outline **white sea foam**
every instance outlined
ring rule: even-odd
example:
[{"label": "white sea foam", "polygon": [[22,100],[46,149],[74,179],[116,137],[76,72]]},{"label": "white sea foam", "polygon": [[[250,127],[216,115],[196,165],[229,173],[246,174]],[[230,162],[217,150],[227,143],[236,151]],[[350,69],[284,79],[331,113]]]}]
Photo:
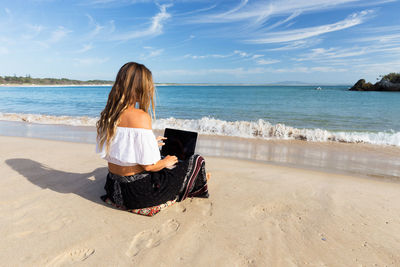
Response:
[{"label": "white sea foam", "polygon": [[389,145],[400,146],[400,132],[380,132],[376,133],[368,132],[336,132],[319,129],[300,129],[282,124],[272,124],[267,121],[262,120],[254,121],[238,121],[230,122],[206,117],[198,120],[187,120],[171,118],[157,120],[153,127],[156,129],[163,129],[167,127],[193,131],[197,131],[201,134],[229,136],[234,136],[248,138],[275,139],[315,141],[323,142],[330,141],[354,143],[365,143],[381,145]]},{"label": "white sea foam", "polygon": [[[378,145],[385,145],[400,146],[400,132],[388,131],[390,132],[337,132],[320,129],[302,129],[296,128],[282,124],[272,124],[267,121],[262,120],[254,121],[225,121],[207,117],[199,119],[178,119],[174,118],[158,119],[153,125],[153,129],[176,128],[186,130],[199,132],[200,134],[226,136],[249,138],[296,140],[315,141],[324,142],[328,141],[354,143],[366,143]],[[30,114],[0,113],[0,120],[15,121],[20,121],[45,124],[60,124],[78,126],[94,126],[98,118],[90,117],[57,116]]]},{"label": "white sea foam", "polygon": [[31,123],[48,124],[57,124],[77,126],[95,126],[96,122],[99,118],[95,118],[86,116],[54,116],[50,115],[32,114],[7,113],[6,113],[0,113],[0,120],[13,121],[27,122]]}]

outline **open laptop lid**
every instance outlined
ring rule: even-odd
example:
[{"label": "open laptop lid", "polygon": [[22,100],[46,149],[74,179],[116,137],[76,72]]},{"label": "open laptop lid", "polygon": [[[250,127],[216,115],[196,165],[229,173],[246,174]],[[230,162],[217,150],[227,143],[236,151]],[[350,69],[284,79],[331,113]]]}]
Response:
[{"label": "open laptop lid", "polygon": [[168,140],[164,140],[165,145],[162,146],[161,154],[162,156],[173,155],[177,156],[179,160],[185,160],[194,154],[197,140],[198,133],[194,132],[186,131],[168,128],[166,128],[164,134],[164,135]]}]

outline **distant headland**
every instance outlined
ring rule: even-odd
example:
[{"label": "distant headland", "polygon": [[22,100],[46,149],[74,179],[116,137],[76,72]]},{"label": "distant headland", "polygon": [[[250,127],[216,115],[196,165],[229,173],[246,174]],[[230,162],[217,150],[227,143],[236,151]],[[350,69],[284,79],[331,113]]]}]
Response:
[{"label": "distant headland", "polygon": [[353,91],[395,91],[400,92],[400,73],[390,73],[382,77],[381,80],[378,82],[374,84],[370,83],[371,82],[366,83],[364,79],[360,79],[355,85],[348,90]]},{"label": "distant headland", "polygon": [[83,81],[64,78],[56,79],[58,78],[33,78],[29,75],[25,76],[26,77],[20,76],[0,76],[0,85],[21,86],[33,86],[37,85],[46,86],[66,86],[70,85],[74,86],[91,85],[113,85],[114,81],[100,80],[91,80]]}]

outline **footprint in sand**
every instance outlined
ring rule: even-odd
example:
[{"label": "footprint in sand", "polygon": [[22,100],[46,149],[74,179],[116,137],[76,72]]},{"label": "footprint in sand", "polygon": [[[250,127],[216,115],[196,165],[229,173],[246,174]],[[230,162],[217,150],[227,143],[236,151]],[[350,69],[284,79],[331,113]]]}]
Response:
[{"label": "footprint in sand", "polygon": [[160,228],[151,230],[146,230],[139,233],[134,237],[127,251],[126,252],[126,256],[133,257],[139,254],[143,250],[151,248],[156,247],[163,241],[173,236],[177,232],[180,225],[175,219],[171,219],[162,224]]},{"label": "footprint in sand", "polygon": [[193,200],[192,198],[190,202],[198,206],[200,206],[201,211],[203,215],[208,216],[212,216],[213,212],[213,202],[212,202],[209,200],[194,198]]},{"label": "footprint in sand", "polygon": [[213,212],[213,203],[211,202],[207,203],[206,202],[203,206],[203,209],[202,214],[208,216],[212,216]]},{"label": "footprint in sand", "polygon": [[60,255],[55,258],[49,263],[45,266],[62,266],[69,265],[82,261],[84,261],[93,254],[94,254],[95,250],[90,248],[85,248],[81,249],[77,249]]},{"label": "footprint in sand", "polygon": [[176,204],[175,204],[173,208],[172,208],[175,212],[180,213],[185,213],[187,210],[186,206],[181,202],[180,202]]}]

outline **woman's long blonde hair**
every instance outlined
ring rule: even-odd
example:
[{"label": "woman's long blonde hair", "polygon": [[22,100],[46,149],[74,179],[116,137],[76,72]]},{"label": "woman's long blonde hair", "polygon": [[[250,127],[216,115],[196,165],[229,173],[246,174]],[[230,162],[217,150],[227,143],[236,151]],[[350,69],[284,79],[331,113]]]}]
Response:
[{"label": "woman's long blonde hair", "polygon": [[101,148],[106,143],[106,150],[108,154],[110,142],[114,136],[122,112],[128,108],[128,106],[134,106],[139,102],[139,108],[148,113],[151,104],[151,110],[150,114],[155,118],[154,93],[154,85],[151,71],[143,65],[133,62],[129,62],[122,66],[118,73],[114,84],[109,94],[106,106],[101,113],[100,118],[96,123],[97,131],[97,142]]}]

